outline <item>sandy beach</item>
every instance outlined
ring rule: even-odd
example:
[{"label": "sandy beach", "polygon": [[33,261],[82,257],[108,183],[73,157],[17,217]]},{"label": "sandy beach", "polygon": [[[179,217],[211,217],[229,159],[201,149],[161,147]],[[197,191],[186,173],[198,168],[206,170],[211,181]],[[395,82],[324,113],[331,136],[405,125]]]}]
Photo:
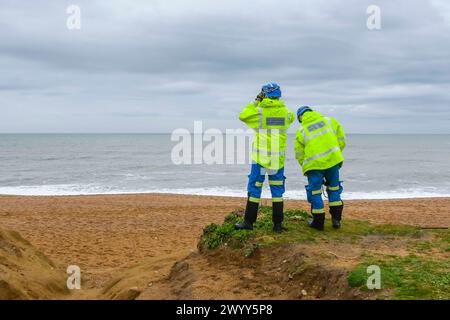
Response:
[{"label": "sandy beach", "polygon": [[[52,260],[65,265],[79,265],[84,273],[85,287],[92,289],[100,288],[118,272],[125,270],[145,259],[161,259],[167,257],[166,264],[168,268],[179,259],[196,250],[196,246],[203,227],[211,223],[219,223],[223,221],[224,216],[233,210],[243,208],[245,203],[245,198],[195,196],[156,194],[138,194],[132,195],[64,196],[48,197],[0,196],[0,225],[2,229],[17,231],[26,239]],[[385,223],[408,224],[426,228],[443,227],[450,227],[450,198],[432,198],[428,199],[372,200],[345,201],[345,218],[367,220],[374,223]],[[308,204],[304,201],[286,201],[286,208],[308,209]],[[264,199],[262,203],[270,205],[270,201]]]}]

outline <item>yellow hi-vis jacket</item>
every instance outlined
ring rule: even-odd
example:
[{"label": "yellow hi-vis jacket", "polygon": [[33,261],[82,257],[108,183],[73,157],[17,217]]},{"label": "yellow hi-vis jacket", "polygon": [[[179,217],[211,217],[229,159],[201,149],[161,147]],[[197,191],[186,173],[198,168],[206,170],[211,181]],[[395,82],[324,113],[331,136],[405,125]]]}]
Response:
[{"label": "yellow hi-vis jacket", "polygon": [[342,152],[346,145],[346,139],[344,130],[337,120],[329,117],[325,117],[319,113],[314,111],[304,113],[302,117],[302,123],[296,135],[295,144],[295,149],[296,157],[300,165],[304,174],[311,170],[325,170],[343,162],[344,158]]},{"label": "yellow hi-vis jacket", "polygon": [[261,102],[255,101],[247,105],[240,113],[239,119],[255,130],[255,134],[253,142],[252,160],[264,167],[270,169],[277,170],[284,167],[287,131],[294,120],[295,116],[293,112],[287,108],[282,100],[265,98]]}]

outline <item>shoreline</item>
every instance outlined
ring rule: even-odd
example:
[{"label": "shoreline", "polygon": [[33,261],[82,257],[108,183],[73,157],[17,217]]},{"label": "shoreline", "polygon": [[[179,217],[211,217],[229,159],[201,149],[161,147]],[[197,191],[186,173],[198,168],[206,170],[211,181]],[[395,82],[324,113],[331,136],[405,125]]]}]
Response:
[{"label": "shoreline", "polygon": [[[45,198],[60,197],[91,197],[114,196],[134,196],[138,195],[153,196],[161,195],[174,196],[187,196],[206,197],[243,199],[247,198],[242,195],[228,195],[206,194],[201,194],[170,192],[158,192],[154,191],[144,192],[132,192],[91,193],[63,194],[0,194],[0,198],[3,197],[41,197]],[[378,201],[401,200],[430,199],[450,199],[450,195],[428,195],[397,197],[378,197],[356,198],[346,198],[344,192],[343,199],[345,201]],[[289,197],[284,197],[284,201],[306,201],[306,193],[304,197],[293,198]],[[262,197],[261,200],[270,200],[270,197]],[[328,200],[325,197],[324,201]]]}]

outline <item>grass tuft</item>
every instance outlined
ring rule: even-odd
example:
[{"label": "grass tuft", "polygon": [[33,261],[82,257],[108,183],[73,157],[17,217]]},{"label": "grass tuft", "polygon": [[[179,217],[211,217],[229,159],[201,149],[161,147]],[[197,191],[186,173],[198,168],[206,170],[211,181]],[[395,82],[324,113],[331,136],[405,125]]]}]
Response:
[{"label": "grass tuft", "polygon": [[239,222],[240,218],[236,213],[232,213],[226,217],[223,225],[211,224],[205,227],[203,231],[203,235],[201,239],[201,245],[205,248],[209,249],[213,249],[217,248],[222,245],[229,246],[232,248],[241,248],[254,236],[252,232],[241,230],[235,230],[234,225]]}]

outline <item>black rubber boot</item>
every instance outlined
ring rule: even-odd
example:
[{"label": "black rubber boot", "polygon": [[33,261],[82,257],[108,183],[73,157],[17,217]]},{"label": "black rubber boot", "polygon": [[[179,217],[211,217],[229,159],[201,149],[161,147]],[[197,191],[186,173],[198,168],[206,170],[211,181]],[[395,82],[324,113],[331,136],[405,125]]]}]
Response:
[{"label": "black rubber boot", "polygon": [[343,205],[339,205],[341,206],[334,206],[330,207],[330,213],[332,217],[332,224],[333,228],[338,229],[341,227],[341,222],[343,209]]},{"label": "black rubber boot", "polygon": [[311,214],[313,215],[313,219],[310,219],[308,222],[310,227],[318,230],[323,231],[324,229],[325,213],[321,213],[319,214]]},{"label": "black rubber boot", "polygon": [[253,225],[257,218],[257,215],[259,204],[260,203],[252,202],[248,200],[247,203],[245,212],[244,221],[241,223],[235,225],[235,229],[238,230],[253,230]]},{"label": "black rubber boot", "polygon": [[273,217],[272,215],[273,223],[273,231],[277,233],[279,233],[283,232],[283,228],[282,223],[284,219],[283,206],[283,202],[274,202],[272,203]]}]

